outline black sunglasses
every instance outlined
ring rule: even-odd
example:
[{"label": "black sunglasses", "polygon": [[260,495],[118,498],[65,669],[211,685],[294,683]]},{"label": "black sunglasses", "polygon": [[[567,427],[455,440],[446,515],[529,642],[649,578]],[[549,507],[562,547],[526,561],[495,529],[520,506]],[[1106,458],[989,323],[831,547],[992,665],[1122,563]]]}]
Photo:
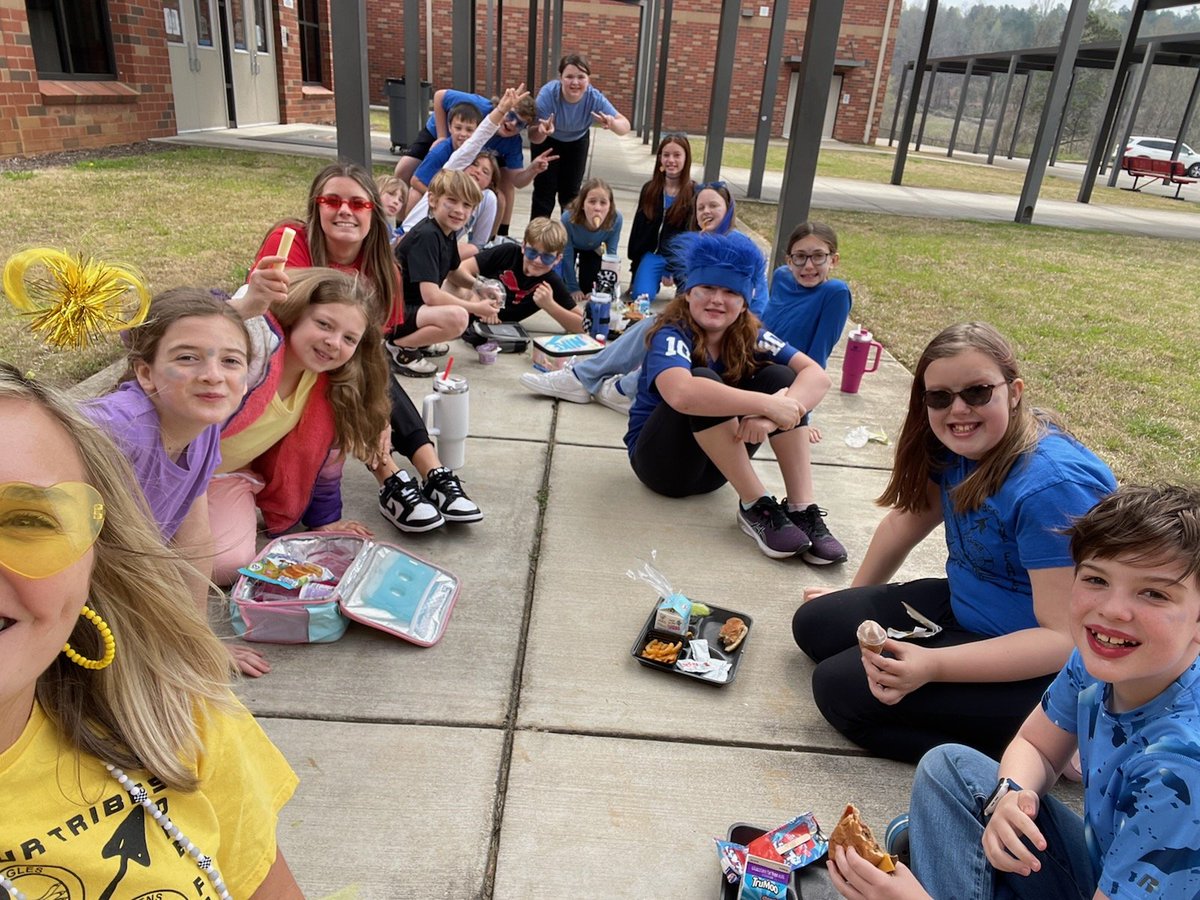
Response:
[{"label": "black sunglasses", "polygon": [[1005,381],[995,384],[986,384],[970,386],[959,391],[939,390],[926,390],[923,394],[924,404],[928,409],[941,410],[951,407],[955,398],[960,397],[969,407],[980,407],[988,404],[992,398],[994,389],[1009,382]]}]

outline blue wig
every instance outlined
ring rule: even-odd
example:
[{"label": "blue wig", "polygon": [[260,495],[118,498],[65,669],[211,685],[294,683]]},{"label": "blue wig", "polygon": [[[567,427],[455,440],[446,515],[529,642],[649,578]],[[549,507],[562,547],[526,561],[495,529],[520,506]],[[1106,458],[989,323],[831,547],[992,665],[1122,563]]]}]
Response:
[{"label": "blue wig", "polygon": [[762,253],[750,238],[740,232],[734,231],[723,235],[692,233],[682,236],[686,240],[683,252],[686,265],[686,286],[706,285],[723,287],[741,295],[748,304],[754,294],[755,277],[763,263]]}]

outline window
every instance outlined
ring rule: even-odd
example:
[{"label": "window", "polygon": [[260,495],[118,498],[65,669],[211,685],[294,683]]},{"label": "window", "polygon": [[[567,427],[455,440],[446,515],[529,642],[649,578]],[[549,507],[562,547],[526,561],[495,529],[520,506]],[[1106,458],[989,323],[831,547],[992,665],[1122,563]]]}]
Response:
[{"label": "window", "polygon": [[166,39],[172,43],[183,43],[183,36],[181,15],[180,0],[163,0],[164,27]]},{"label": "window", "polygon": [[309,84],[322,84],[322,77],[320,42],[320,24],[319,7],[321,0],[298,0],[298,18],[302,72],[302,82]]},{"label": "window", "polygon": [[245,20],[245,11],[244,0],[234,0],[231,4],[232,18],[232,26],[234,49],[243,50],[247,50]]},{"label": "window", "polygon": [[197,42],[199,46],[214,48],[213,35],[213,23],[211,6],[209,0],[193,0],[197,24]]},{"label": "window", "polygon": [[257,51],[261,53],[266,53],[269,51],[267,34],[267,26],[269,13],[267,9],[265,0],[256,0],[255,25],[255,43]]},{"label": "window", "polygon": [[113,79],[116,73],[106,0],[25,0],[32,45],[39,76],[46,78]]}]

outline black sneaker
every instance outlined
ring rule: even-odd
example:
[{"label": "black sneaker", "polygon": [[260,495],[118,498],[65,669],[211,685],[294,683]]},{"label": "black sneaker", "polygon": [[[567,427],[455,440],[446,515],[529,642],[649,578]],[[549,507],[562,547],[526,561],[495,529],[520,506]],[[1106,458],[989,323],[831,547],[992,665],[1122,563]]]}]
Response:
[{"label": "black sneaker", "polygon": [[754,540],[765,555],[777,559],[789,558],[808,549],[809,541],[804,532],[793,523],[774,497],[763,496],[747,511],[739,502],[737,517],[742,530]]},{"label": "black sneaker", "polygon": [[910,848],[909,813],[905,812],[896,817],[888,824],[885,834],[885,846],[888,853],[894,856],[906,866],[910,865]]},{"label": "black sneaker", "polygon": [[[823,520],[827,513],[814,503],[802,510],[787,510],[787,517],[806,534],[812,545],[803,552],[803,560],[814,565],[827,565],[846,561],[847,557],[846,549],[830,532]],[[783,502],[785,509],[787,502],[786,497]]]},{"label": "black sneaker", "polygon": [[400,470],[387,478],[379,491],[379,505],[382,515],[401,531],[414,533],[427,532],[444,524],[445,519],[440,511],[427,500],[407,472]]},{"label": "black sneaker", "polygon": [[481,521],[484,515],[479,507],[465,494],[459,478],[449,468],[439,467],[429,472],[421,489],[422,495],[435,505],[445,520],[454,523],[469,523]]},{"label": "black sneaker", "polygon": [[407,348],[399,347],[387,341],[384,345],[390,357],[392,370],[402,375],[413,377],[431,377],[437,372],[437,365],[426,358],[419,348]]}]

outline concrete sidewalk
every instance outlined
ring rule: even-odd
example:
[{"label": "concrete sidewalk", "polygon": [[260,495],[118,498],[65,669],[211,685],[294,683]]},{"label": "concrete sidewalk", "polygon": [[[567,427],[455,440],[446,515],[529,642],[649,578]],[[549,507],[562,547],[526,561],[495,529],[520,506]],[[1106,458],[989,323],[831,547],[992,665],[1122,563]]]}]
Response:
[{"label": "concrete sidewalk", "polygon": [[[530,395],[517,384],[529,356],[503,355],[494,367],[480,366],[469,346],[456,342],[454,370],[471,384],[471,433],[462,477],[487,516],[482,523],[416,536],[398,534],[377,512],[374,481],[359,464],[345,469],[346,515],[369,524],[379,536],[449,568],[462,578],[462,594],[442,642],[422,649],[355,624],[333,645],[263,646],[274,668],[270,676],[241,683],[240,693],[302,777],[300,788],[280,819],[280,843],[307,896],[350,898],[707,898],[719,895],[719,868],[711,839],[739,820],[771,827],[809,809],[829,827],[849,800],[878,828],[907,806],[912,767],[866,757],[828,726],[813,706],[809,686],[811,665],[794,645],[789,624],[805,585],[847,585],[883,512],[873,504],[890,468],[891,446],[847,447],[846,429],[868,423],[894,437],[907,402],[910,375],[889,356],[855,396],[832,391],[815,415],[826,439],[814,448],[816,493],[832,530],[849,548],[850,562],[817,570],[798,560],[774,561],[763,556],[735,523],[736,496],[728,486],[708,496],[673,501],[651,494],[633,477],[622,442],[624,418],[596,404],[581,406]],[[699,601],[749,614],[754,622],[735,683],[717,688],[641,667],[630,649],[656,601],[652,589],[624,575],[652,553],[673,586]],[[599,134],[591,170],[612,182],[627,224],[652,163],[639,141]],[[906,579],[940,574],[946,556],[940,529],[913,554],[897,577]],[[770,491],[784,493],[777,468],[767,453],[755,463]],[[431,382],[404,378],[402,384],[419,406]],[[528,214],[529,193],[520,191],[513,235],[520,234]],[[530,330],[555,330],[551,319],[539,313]],[[829,363],[836,386],[841,351]],[[809,900],[822,894],[819,883],[804,891]]]}]

